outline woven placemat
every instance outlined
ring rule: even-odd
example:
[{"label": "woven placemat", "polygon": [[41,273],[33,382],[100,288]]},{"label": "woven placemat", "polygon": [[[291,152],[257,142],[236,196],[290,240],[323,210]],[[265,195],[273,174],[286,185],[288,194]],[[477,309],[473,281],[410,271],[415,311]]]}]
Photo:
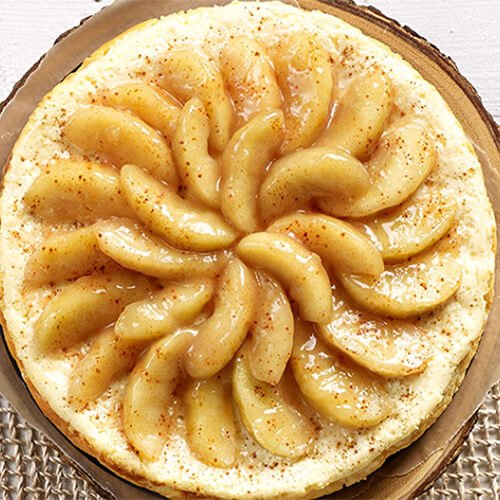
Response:
[{"label": "woven placemat", "polygon": [[[19,415],[12,409],[7,400],[0,396],[0,493],[4,499],[72,499],[97,500],[102,498],[76,468],[68,464],[64,458],[42,433],[34,429]],[[439,498],[485,498],[500,499],[500,384],[496,384],[490,392],[478,413],[478,419],[472,431],[466,440],[459,456],[434,483],[431,489],[425,494],[421,496],[421,500],[435,500]]]}]

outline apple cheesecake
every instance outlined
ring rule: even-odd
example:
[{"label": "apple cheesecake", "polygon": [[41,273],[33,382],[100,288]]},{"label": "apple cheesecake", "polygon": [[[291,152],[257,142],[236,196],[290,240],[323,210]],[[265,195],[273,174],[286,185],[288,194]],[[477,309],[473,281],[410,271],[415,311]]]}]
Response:
[{"label": "apple cheesecake", "polygon": [[0,278],[4,336],[30,390],[45,414],[77,445],[127,480],[172,498],[316,498],[363,479],[392,454],[410,444],[429,427],[450,402],[477,348],[492,298],[496,242],[495,222],[479,162],[465,133],[437,90],[392,50],[331,15],[274,2],[236,2],[222,7],[202,8],[141,23],[107,43],[43,98],[18,138],[5,171],[1,199]]}]

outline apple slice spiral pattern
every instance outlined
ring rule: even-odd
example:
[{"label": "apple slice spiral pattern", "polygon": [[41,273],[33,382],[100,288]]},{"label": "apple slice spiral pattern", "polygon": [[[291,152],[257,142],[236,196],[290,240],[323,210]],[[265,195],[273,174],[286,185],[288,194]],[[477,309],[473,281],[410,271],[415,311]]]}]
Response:
[{"label": "apple slice spiral pattern", "polygon": [[298,461],[314,449],[314,419],[323,418],[347,428],[364,429],[391,417],[392,405],[387,388],[392,378],[414,375],[424,371],[433,347],[412,320],[444,304],[460,285],[460,271],[455,263],[452,238],[458,207],[424,185],[438,163],[431,130],[416,117],[399,118],[389,76],[376,69],[352,83],[340,96],[336,95],[333,61],[311,34],[299,33],[268,48],[255,38],[234,37],[218,62],[179,47],[165,58],[163,76],[154,82],[140,80],[104,90],[66,122],[62,132],[70,158],[55,158],[43,168],[24,197],[25,209],[43,224],[59,224],[30,256],[25,272],[26,287],[39,288],[58,286],[36,324],[36,339],[44,357],[75,349],[79,358],[69,384],[68,399],[78,411],[86,411],[120,379],[124,385],[123,432],[131,446],[146,463],[163,454],[172,433],[181,428],[194,456],[211,467],[234,467],[244,441],[241,426],[267,452]]}]

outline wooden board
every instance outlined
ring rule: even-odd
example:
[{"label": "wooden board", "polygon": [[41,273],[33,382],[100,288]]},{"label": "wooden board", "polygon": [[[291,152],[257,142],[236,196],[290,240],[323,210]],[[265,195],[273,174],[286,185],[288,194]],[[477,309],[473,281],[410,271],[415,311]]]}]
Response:
[{"label": "wooden board", "polygon": [[[440,461],[436,467],[433,463],[432,473],[429,478],[427,471],[423,471],[425,472],[425,477],[426,475],[428,480],[429,479],[434,476],[434,474],[438,472],[441,467],[447,460],[455,451],[455,447],[450,453],[440,457]],[[458,108],[464,113],[459,113],[460,117],[464,123],[465,125],[470,125],[468,122],[468,118],[473,115],[470,114],[466,108]],[[78,2],[75,0],[67,0],[67,3],[70,4],[78,5],[79,7],[83,7],[87,8],[90,3],[92,2],[81,0]],[[472,138],[481,131],[479,126],[473,127],[469,126],[469,127],[466,126],[466,130],[468,129],[469,134]],[[420,478],[416,483],[417,488],[415,489],[409,490],[413,492],[414,492],[419,490],[422,485],[426,483],[426,481],[421,483]],[[45,6],[50,4],[54,4],[58,3],[54,0],[47,0],[44,5]],[[478,138],[477,143],[481,145],[481,137],[486,137],[486,134],[479,134],[482,136]],[[377,5],[379,2],[380,4],[384,3],[388,3],[387,1],[385,2],[379,1],[381,2],[374,1],[369,3]],[[442,1],[440,2],[436,2],[440,5],[444,5],[445,3],[449,5],[450,5],[450,2],[446,2]],[[424,32],[421,33],[425,35],[432,41],[434,41],[431,37],[431,35],[427,34]],[[405,20],[400,17],[398,19],[403,23],[401,24],[405,24]],[[425,7],[426,3],[427,2],[419,2],[420,6],[424,5]],[[6,44],[0,44],[0,46],[3,50]],[[17,53],[24,57],[24,53],[21,51]],[[496,117],[498,121],[499,114],[500,113],[496,112]],[[0,16],[0,29],[2,29],[1,18]],[[440,86],[440,83],[445,83],[441,82],[439,83],[435,82],[438,87]],[[40,22],[39,17],[38,19],[33,21],[34,22]],[[458,442],[460,442],[463,436],[458,439]],[[4,4],[2,3],[0,7],[1,8],[3,8]],[[2,39],[4,35],[4,34],[1,30],[0,33],[2,33]],[[468,430],[468,425],[467,428],[464,432],[466,433]],[[29,63],[24,60],[27,66]],[[395,17],[398,17],[397,15],[391,14]],[[450,55],[454,56],[455,55],[449,52]],[[453,75],[448,74],[449,77],[450,75],[453,79]],[[384,30],[383,33],[386,33],[387,30]],[[494,85],[496,86],[496,81],[495,79]],[[496,97],[498,96],[493,96],[493,92],[491,97]],[[65,9],[62,9],[61,12],[65,11]],[[61,27],[61,31],[65,30]],[[0,60],[0,65],[2,62],[2,60]],[[84,13],[80,15],[85,15],[85,13]],[[33,3],[31,2],[25,2],[28,3]],[[477,124],[480,125],[485,125],[483,124]],[[454,58],[458,61],[456,57]],[[75,21],[74,25],[77,22]],[[1,69],[3,67],[1,66],[0,66]],[[11,1],[7,0],[7,2]],[[409,2],[407,3],[411,3],[413,2]],[[478,2],[478,4],[480,3],[482,2]],[[4,96],[0,96],[0,98],[2,97]],[[88,468],[87,466],[87,470],[89,470]],[[391,15],[390,12],[389,15]],[[363,2],[366,3],[368,2]],[[25,68],[24,66],[23,69]]]}]

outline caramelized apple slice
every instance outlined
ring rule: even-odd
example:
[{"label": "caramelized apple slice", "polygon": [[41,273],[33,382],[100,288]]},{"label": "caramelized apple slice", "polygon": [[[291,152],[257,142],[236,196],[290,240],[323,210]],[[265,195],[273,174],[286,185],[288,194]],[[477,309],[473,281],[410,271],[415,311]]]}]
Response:
[{"label": "caramelized apple slice", "polygon": [[159,133],[137,117],[125,111],[109,107],[93,105],[80,108],[71,118],[64,128],[64,137],[71,143],[79,148],[85,153],[96,153],[101,154],[118,168],[127,163],[133,163],[146,169],[157,177],[166,181],[173,185],[177,185],[177,176],[169,148]]},{"label": "caramelized apple slice", "polygon": [[186,418],[187,438],[190,448],[201,461],[208,465],[225,468],[230,467],[235,463],[238,452],[238,448],[236,440],[236,428],[233,416],[231,388],[230,381],[220,373],[211,378],[198,381],[190,380],[183,389],[183,398],[185,406]]},{"label": "caramelized apple slice", "polygon": [[123,372],[132,370],[136,363],[142,350],[145,346],[144,342],[131,341],[117,335],[114,330],[114,325],[110,325],[98,334],[90,350],[78,363],[71,377],[68,393],[71,403],[75,408],[80,409],[101,395],[109,386],[115,377]]},{"label": "caramelized apple slice", "polygon": [[180,106],[175,100],[162,89],[150,83],[148,84],[139,81],[121,85],[105,92],[102,96],[105,104],[131,111],[149,125],[163,133],[164,137],[170,140],[173,135],[178,117],[180,113]]},{"label": "caramelized apple slice", "polygon": [[171,189],[158,181],[139,167],[132,165],[127,165],[122,168],[121,175],[122,185],[129,203],[140,220],[151,230],[164,238],[171,244],[180,249],[200,251],[212,251],[227,247],[236,239],[237,234],[231,226],[217,213],[201,206],[192,201],[183,199]]},{"label": "caramelized apple slice", "polygon": [[278,83],[283,93],[285,108],[286,134],[281,153],[286,154],[308,146],[314,141],[326,124],[329,113],[333,87],[332,70],[327,52],[309,35],[303,32],[292,34],[286,46],[277,51],[274,61]]},{"label": "caramelized apple slice", "polygon": [[417,189],[430,173],[436,162],[436,154],[433,142],[424,125],[418,122],[412,122],[395,128],[391,131],[384,135],[374,154],[368,162],[367,167],[371,181],[371,187],[367,192],[360,196],[341,198],[330,197],[319,200],[319,207],[328,214],[339,216],[362,217],[396,206],[403,202]]},{"label": "caramelized apple slice", "polygon": [[270,59],[263,44],[245,35],[231,37],[228,41],[222,59],[222,72],[237,113],[237,119],[236,128],[240,128],[256,114],[262,111],[279,108],[281,104],[281,95]]},{"label": "caramelized apple slice", "polygon": [[436,191],[431,191],[417,199],[411,198],[401,206],[389,212],[361,221],[357,225],[373,242],[380,251],[385,262],[394,262],[406,259],[424,250],[436,242],[448,232],[456,221],[457,204],[451,197]]},{"label": "caramelized apple slice", "polygon": [[101,217],[105,218],[113,216],[133,216],[133,212],[128,205],[120,187],[119,174],[112,167],[91,162],[59,159],[53,164],[43,168],[41,172],[24,196],[24,201],[30,213],[40,216],[50,222],[80,222],[85,223],[92,222]]},{"label": "caramelized apple slice", "polygon": [[204,276],[213,276],[218,273],[225,259],[224,255],[212,254],[202,254],[177,250],[167,245],[160,239],[149,233],[137,223],[129,219],[122,218],[102,221],[94,225],[94,231],[97,237],[97,243],[101,252],[109,257],[124,267],[153,277],[167,279],[176,279],[199,275]]},{"label": "caramelized apple slice", "polygon": [[126,271],[116,271],[93,276],[85,276],[70,284],[51,300],[42,313],[35,327],[35,336],[42,351],[51,351],[72,346],[115,320],[127,305],[142,298],[153,288],[147,279],[137,274]]},{"label": "caramelized apple slice", "polygon": [[199,97],[205,107],[210,123],[210,132],[209,141],[211,148],[221,152],[229,139],[230,134],[232,115],[232,106],[226,93],[221,74],[211,63],[195,52],[188,50],[173,50],[168,52],[165,60],[163,80],[162,85],[184,102],[193,97]]},{"label": "caramelized apple slice", "polygon": [[250,265],[262,268],[274,276],[288,287],[290,296],[298,303],[301,316],[308,321],[319,322],[325,322],[331,319],[332,312],[331,293],[329,277],[321,262],[319,256],[303,247],[299,242],[287,235],[276,233],[261,232],[246,236],[239,243],[236,250],[239,256]]},{"label": "caramelized apple slice", "polygon": [[434,247],[409,259],[403,263],[387,266],[384,272],[377,278],[348,275],[344,275],[340,277],[342,284],[351,297],[362,307],[371,312],[397,318],[404,318],[421,314],[435,308],[450,298],[458,288],[461,278],[461,270],[451,252],[447,252],[439,248],[439,244],[437,249]]},{"label": "caramelized apple slice", "polygon": [[100,251],[92,227],[85,227],[77,230],[52,234],[37,248],[28,261],[25,270],[26,280],[32,284],[39,285],[46,283],[56,283],[60,281],[76,278],[96,271],[109,262],[108,257]]},{"label": "caramelized apple slice", "polygon": [[333,287],[333,302],[334,318],[330,323],[317,326],[318,331],[325,342],[334,346],[345,353],[358,364],[386,377],[393,377],[406,376],[423,371],[431,355],[428,342],[420,329],[406,321],[391,319],[384,319],[352,308],[338,288]]},{"label": "caramelized apple slice", "polygon": [[392,90],[389,78],[379,67],[372,67],[368,72],[358,77],[348,88],[345,94],[340,99],[331,124],[317,145],[336,145],[346,150],[355,157],[363,159],[367,157],[376,145],[391,111],[392,105]]},{"label": "caramelized apple slice", "polygon": [[156,292],[153,296],[127,306],[118,319],[115,326],[116,333],[126,339],[141,340],[152,340],[160,336],[171,333],[175,328],[192,320],[198,315],[212,296],[214,289],[213,281],[204,279],[182,284],[174,284],[166,286],[163,290]]},{"label": "caramelized apple slice", "polygon": [[212,316],[198,327],[198,332],[191,346],[185,356],[184,365],[187,372],[192,378],[208,378],[216,374],[228,364],[243,342],[247,334],[253,315],[257,293],[255,279],[252,272],[237,258],[233,258],[222,274],[215,299],[214,310]]},{"label": "caramelized apple slice", "polygon": [[134,368],[128,380],[124,401],[123,412],[124,432],[129,442],[144,460],[154,461],[160,456],[167,439],[175,424],[175,420],[172,414],[173,392],[182,379],[182,373],[180,359],[187,348],[192,338],[192,331],[186,328],[178,330],[173,334],[159,340],[150,346]]},{"label": "caramelized apple slice", "polygon": [[271,232],[277,231],[290,234],[300,240],[307,248],[316,253],[322,258],[323,262],[329,265],[337,272],[365,274],[378,276],[384,270],[384,264],[380,253],[372,242],[350,224],[335,218],[318,214],[297,213],[282,218],[274,222],[267,230]]},{"label": "caramelized apple slice", "polygon": [[258,272],[259,296],[255,313],[256,318],[250,330],[252,334],[251,352],[249,358],[250,370],[255,378],[272,385],[277,385],[283,374],[291,354],[293,344],[294,316],[289,302],[280,284],[265,273]]},{"label": "caramelized apple slice", "polygon": [[362,163],[339,149],[333,148],[309,148],[286,156],[278,160],[273,164],[261,186],[259,199],[262,218],[268,222],[277,216],[300,208],[304,208],[313,197],[331,195],[337,199],[362,195],[370,188],[370,179]]},{"label": "caramelized apple slice", "polygon": [[209,122],[203,103],[197,98],[193,98],[186,103],[180,114],[172,143],[172,150],[184,189],[187,197],[200,201],[206,205],[215,208],[220,204],[220,196],[218,188],[221,172],[219,164],[208,152]]},{"label": "caramelized apple slice", "polygon": [[295,378],[300,390],[310,405],[324,416],[344,426],[352,428],[360,428],[372,426],[384,420],[388,415],[391,409],[391,401],[382,380],[375,374],[365,371],[346,358],[326,348],[313,332],[312,326],[301,321],[297,321],[295,325],[295,340],[291,363]]},{"label": "caramelized apple slice", "polygon": [[267,166],[279,148],[283,134],[283,114],[281,110],[272,110],[260,113],[234,134],[224,150],[222,157],[223,170],[222,193],[222,213],[240,230],[246,232],[255,232],[259,226],[257,199],[258,191]]},{"label": "caramelized apple slice", "polygon": [[289,458],[298,458],[308,453],[311,449],[314,438],[314,430],[311,422],[304,417],[284,396],[281,384],[276,387],[254,378],[248,365],[249,349],[243,348],[235,361],[232,378],[233,390],[233,396],[246,429],[262,447],[276,455]]}]

